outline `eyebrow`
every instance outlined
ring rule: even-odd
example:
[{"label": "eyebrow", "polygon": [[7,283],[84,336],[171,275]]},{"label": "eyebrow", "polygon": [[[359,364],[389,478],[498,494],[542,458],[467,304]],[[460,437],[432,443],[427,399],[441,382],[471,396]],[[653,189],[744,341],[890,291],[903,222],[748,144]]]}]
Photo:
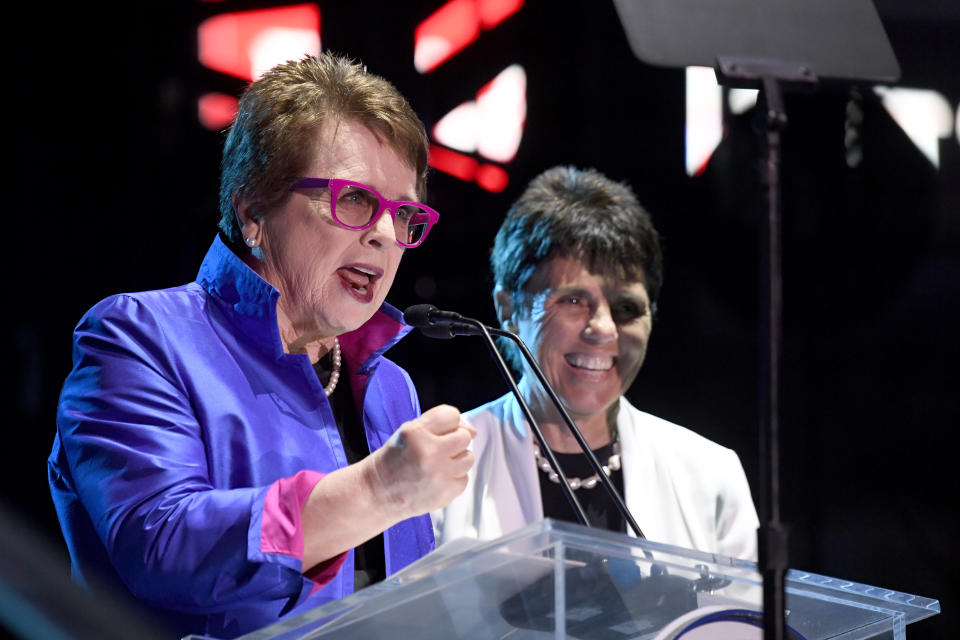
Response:
[{"label": "eyebrow", "polygon": [[408,193],[398,198],[391,198],[384,193],[384,190],[377,185],[357,180],[354,182],[358,182],[367,186],[375,191],[384,198],[399,202],[421,202],[415,194],[411,196]]},{"label": "eyebrow", "polygon": [[592,297],[588,290],[580,286],[571,285],[571,286],[551,288],[546,289],[550,295],[577,295],[583,297]]},{"label": "eyebrow", "polygon": [[609,297],[610,300],[630,300],[642,303],[646,303],[648,301],[648,297],[631,291],[623,291]]},{"label": "eyebrow", "polygon": [[[604,294],[607,299],[611,304],[625,301],[634,303],[642,306],[649,307],[650,303],[648,297],[626,290],[614,292],[610,295]],[[546,290],[547,295],[551,297],[564,296],[575,296],[593,299],[593,295],[589,290],[580,286],[572,285],[567,287],[560,287]]]}]

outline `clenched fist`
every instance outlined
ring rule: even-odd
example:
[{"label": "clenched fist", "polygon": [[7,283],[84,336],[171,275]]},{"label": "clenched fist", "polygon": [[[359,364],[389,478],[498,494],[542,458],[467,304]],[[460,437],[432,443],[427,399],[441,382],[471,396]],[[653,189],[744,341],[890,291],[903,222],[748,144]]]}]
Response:
[{"label": "clenched fist", "polygon": [[450,405],[439,405],[425,412],[418,418],[403,424],[385,445],[371,454],[368,460],[367,479],[374,494],[382,497],[384,507],[396,511],[397,518],[403,519],[420,515],[445,506],[465,489],[468,473],[473,465],[474,457],[468,447],[477,431],[462,419],[460,412]]},{"label": "clenched fist", "polygon": [[315,485],[301,511],[304,546],[302,559],[304,570],[354,547],[400,521],[427,513],[445,506],[464,490],[475,457],[467,448],[477,432],[462,419],[459,410],[447,405],[441,405],[431,409],[418,418],[403,424],[385,444],[360,461],[326,475]]}]

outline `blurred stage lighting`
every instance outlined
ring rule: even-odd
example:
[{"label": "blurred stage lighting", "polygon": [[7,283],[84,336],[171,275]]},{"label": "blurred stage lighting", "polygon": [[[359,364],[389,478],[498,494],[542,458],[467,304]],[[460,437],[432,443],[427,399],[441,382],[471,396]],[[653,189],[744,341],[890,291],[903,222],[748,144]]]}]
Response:
[{"label": "blurred stage lighting", "polygon": [[441,118],[433,128],[432,134],[435,140],[450,148],[469,153],[475,152],[484,157],[502,163],[510,162],[516,155],[522,136],[526,115],[526,76],[522,66],[514,64],[508,67],[477,92],[475,101],[463,103]]},{"label": "blurred stage lighting", "polygon": [[[717,83],[714,68],[692,66],[685,69],[685,167],[687,175],[692,176],[698,175],[704,170],[717,146],[721,142],[723,135],[723,88]],[[754,89],[730,89],[728,93],[728,106],[732,114],[743,114],[757,103],[758,91]]]},{"label": "blurred stage lighting", "polygon": [[[916,146],[936,168],[940,168],[939,145],[941,139],[949,139],[955,131],[960,142],[960,106],[956,117],[948,100],[940,92],[924,89],[898,88],[878,86],[874,90],[891,116]],[[714,69],[707,67],[687,67],[685,75],[685,166],[687,175],[696,176],[704,170],[723,135],[722,88],[717,84]],[[728,106],[732,114],[742,113],[756,105],[758,91],[750,89],[730,89],[728,93]]]},{"label": "blurred stage lighting", "polygon": [[881,97],[884,106],[894,120],[917,147],[935,167],[940,168],[939,150],[939,139],[949,139],[954,129],[954,114],[949,102],[941,93],[932,90],[882,87],[874,87],[875,93]]},{"label": "blurred stage lighting", "polygon": [[235,118],[238,108],[238,101],[236,97],[218,92],[210,92],[201,96],[198,101],[198,117],[202,125],[209,130],[220,130],[228,126]]},{"label": "blurred stage lighting", "polygon": [[477,40],[482,31],[491,29],[516,12],[523,6],[523,0],[450,0],[418,25],[415,30],[414,66],[421,73],[425,74],[432,71]]},{"label": "blurred stage lighting", "polygon": [[254,80],[271,67],[286,60],[299,59],[308,54],[315,55],[320,52],[320,11],[315,4],[300,4],[280,7],[225,13],[214,16],[202,22],[198,28],[198,56],[201,63],[208,68],[248,81]]},{"label": "blurred stage lighting", "polygon": [[478,90],[475,100],[461,104],[442,117],[432,129],[432,137],[448,149],[434,145],[431,154],[431,166],[462,180],[473,181],[486,190],[498,192],[507,187],[508,179],[506,171],[493,165],[482,165],[476,160],[464,154],[475,154],[498,163],[509,163],[514,159],[521,143],[526,116],[526,75],[522,66],[515,64],[506,68],[491,81]]},{"label": "blurred stage lighting", "polygon": [[685,165],[687,175],[693,176],[701,173],[707,164],[713,152],[722,139],[723,130],[722,113],[722,89],[716,82],[714,70],[708,67],[687,67],[685,71]]},{"label": "blurred stage lighting", "polygon": [[[251,82],[277,64],[289,60],[301,59],[306,55],[318,55],[321,50],[320,25],[321,12],[315,4],[301,4],[218,14],[203,21],[198,28],[198,59],[206,68]],[[206,94],[199,99],[198,110],[200,122],[209,129],[221,129],[231,122],[236,111],[236,98],[231,107],[225,94]]]}]

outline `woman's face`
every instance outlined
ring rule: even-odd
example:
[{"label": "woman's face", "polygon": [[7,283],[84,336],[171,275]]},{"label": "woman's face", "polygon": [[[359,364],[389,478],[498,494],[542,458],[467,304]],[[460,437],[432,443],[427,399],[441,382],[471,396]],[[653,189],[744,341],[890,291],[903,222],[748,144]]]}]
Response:
[{"label": "woman's face", "polygon": [[573,418],[578,421],[604,415],[633,382],[643,362],[652,326],[649,298],[643,281],[624,281],[607,276],[591,273],[579,260],[556,256],[543,262],[534,273],[527,286],[523,301],[515,301],[515,319],[519,335],[536,356],[541,367]]},{"label": "woman's face", "polygon": [[[361,231],[346,229],[331,217],[329,191],[323,188],[293,191],[285,204],[270,212],[251,228],[257,231],[263,258],[257,269],[265,279],[280,291],[278,313],[282,337],[289,344],[331,337],[359,328],[377,311],[390,289],[403,253],[403,248],[397,245],[391,215],[385,211],[374,226]],[[417,199],[415,170],[406,164],[391,146],[380,143],[369,129],[348,119],[325,127],[308,143],[315,145],[316,155],[303,177],[350,179],[368,185],[388,199],[413,201]],[[244,235],[250,237],[245,224]]]}]

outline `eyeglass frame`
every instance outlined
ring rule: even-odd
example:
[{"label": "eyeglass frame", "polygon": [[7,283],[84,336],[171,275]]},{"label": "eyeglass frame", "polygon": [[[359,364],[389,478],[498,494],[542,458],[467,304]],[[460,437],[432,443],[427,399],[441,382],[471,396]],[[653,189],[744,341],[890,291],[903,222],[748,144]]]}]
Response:
[{"label": "eyeglass frame", "polygon": [[[364,230],[373,226],[379,221],[385,210],[389,209],[391,217],[395,224],[396,220],[396,214],[397,208],[406,205],[413,205],[423,210],[428,216],[427,227],[420,239],[414,244],[405,243],[395,238],[395,243],[404,248],[414,248],[420,246],[424,241],[433,227],[439,221],[439,213],[430,207],[420,202],[391,200],[386,198],[374,189],[367,185],[359,182],[343,179],[304,177],[291,186],[290,191],[301,189],[322,188],[330,189],[331,193],[330,209],[333,220],[343,227],[352,230]],[[336,202],[337,196],[342,188],[349,186],[354,186],[369,192],[378,198],[379,206],[369,222],[361,226],[348,225],[339,219],[336,214]]]}]

